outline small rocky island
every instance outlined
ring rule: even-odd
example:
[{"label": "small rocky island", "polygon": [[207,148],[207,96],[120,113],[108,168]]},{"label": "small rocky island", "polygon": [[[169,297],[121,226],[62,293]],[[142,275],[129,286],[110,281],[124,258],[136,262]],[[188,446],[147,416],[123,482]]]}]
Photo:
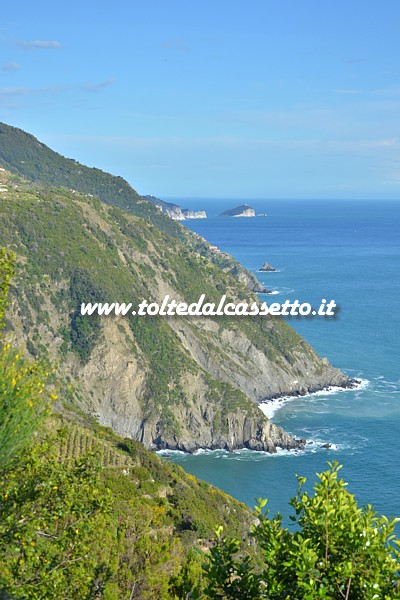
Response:
[{"label": "small rocky island", "polygon": [[259,271],[264,272],[275,272],[278,270],[272,266],[267,262],[265,262],[261,268],[260,267]]},{"label": "small rocky island", "polygon": [[247,204],[244,204],[228,210],[227,210],[220,214],[220,216],[227,217],[254,217],[256,216],[255,209]]},{"label": "small rocky island", "polygon": [[152,195],[147,195],[142,197],[143,199],[153,204],[162,212],[172,219],[178,221],[182,221],[188,219],[193,219],[206,218],[207,216],[205,211],[193,211],[186,208],[182,208],[178,205],[173,203],[169,203],[162,200]]}]

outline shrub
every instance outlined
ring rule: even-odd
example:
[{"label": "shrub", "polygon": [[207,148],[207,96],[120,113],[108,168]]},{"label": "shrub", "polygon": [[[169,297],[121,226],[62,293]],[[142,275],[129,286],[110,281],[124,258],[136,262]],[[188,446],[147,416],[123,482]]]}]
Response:
[{"label": "shrub", "polygon": [[205,570],[208,581],[206,596],[215,599],[249,600],[254,598],[312,600],[317,598],[355,600],[375,600],[400,598],[399,553],[398,549],[400,542],[394,535],[395,523],[399,520],[377,516],[370,505],[359,508],[353,495],[347,491],[345,482],[337,476],[341,467],[337,463],[329,464],[329,470],[317,475],[318,481],[311,496],[303,490],[305,478],[298,477],[299,487],[296,497],[290,502],[296,513],[292,518],[299,528],[293,533],[282,527],[282,517],[278,515],[271,519],[262,510],[267,501],[261,501],[255,511],[258,522],[253,528],[251,534],[255,539],[262,554],[261,565],[256,565],[250,555],[241,556],[239,540],[225,538],[219,529],[215,547],[211,551]]}]

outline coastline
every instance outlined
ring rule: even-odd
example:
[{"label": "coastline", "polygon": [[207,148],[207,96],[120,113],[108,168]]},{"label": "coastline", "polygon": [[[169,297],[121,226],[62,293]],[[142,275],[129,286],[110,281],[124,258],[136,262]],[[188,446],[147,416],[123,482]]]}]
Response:
[{"label": "coastline", "polygon": [[296,399],[316,395],[323,395],[362,389],[368,386],[370,380],[364,379],[349,378],[345,384],[341,385],[316,386],[305,390],[299,390],[295,392],[274,395],[265,399],[258,403],[258,406],[266,417],[272,420],[277,411],[287,403]]},{"label": "coastline", "polygon": [[[320,443],[313,440],[302,438],[294,438],[297,445],[291,448],[285,448],[276,444],[276,452],[271,452],[250,448],[245,445],[236,448],[230,449],[219,447],[199,447],[192,450],[186,450],[170,448],[159,448],[153,450],[159,455],[167,458],[176,455],[186,456],[222,452],[229,454],[244,452],[258,453],[272,455],[285,453],[292,454],[298,454],[311,446],[315,449],[329,449],[333,450],[337,449],[335,444],[329,441]],[[279,409],[283,407],[287,402],[303,397],[318,395],[323,395],[362,389],[368,386],[370,380],[364,379],[349,378],[345,385],[338,386],[334,385],[324,386],[316,386],[307,390],[301,390],[288,394],[280,394],[264,400],[257,405],[265,416],[272,422],[273,417]]]}]

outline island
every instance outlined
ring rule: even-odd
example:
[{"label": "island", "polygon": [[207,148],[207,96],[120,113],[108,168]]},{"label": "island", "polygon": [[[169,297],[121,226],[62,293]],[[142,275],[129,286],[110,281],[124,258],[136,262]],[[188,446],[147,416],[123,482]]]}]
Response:
[{"label": "island", "polygon": [[152,195],[146,195],[141,198],[153,204],[162,212],[172,219],[178,221],[182,221],[188,219],[197,219],[206,218],[207,216],[205,211],[193,211],[186,208],[182,208],[178,205],[173,203],[169,203],[162,200]]},{"label": "island", "polygon": [[259,271],[264,272],[275,272],[278,270],[272,266],[267,262],[265,262],[261,268],[260,267]]},{"label": "island", "polygon": [[220,214],[220,216],[227,217],[254,217],[256,216],[255,209],[247,204],[244,204],[228,210],[227,210]]}]

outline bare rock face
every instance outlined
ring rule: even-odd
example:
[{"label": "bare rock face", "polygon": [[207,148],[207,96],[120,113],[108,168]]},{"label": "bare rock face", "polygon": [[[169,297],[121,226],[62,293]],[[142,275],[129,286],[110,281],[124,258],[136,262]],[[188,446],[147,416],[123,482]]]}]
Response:
[{"label": "bare rock face", "polygon": [[145,195],[143,199],[153,204],[162,212],[173,220],[178,221],[183,221],[187,219],[198,219],[207,218],[206,212],[201,210],[199,211],[195,211],[184,208],[174,203],[169,203],[162,200],[154,196],[150,195]]},{"label": "bare rock face", "polygon": [[268,289],[260,283],[257,279],[254,274],[236,265],[228,271],[232,275],[242,283],[250,290],[255,293],[270,294],[273,292]]},{"label": "bare rock face", "polygon": [[244,204],[228,210],[223,212],[220,216],[227,217],[255,217],[256,215],[254,208],[246,204]]},{"label": "bare rock face", "polygon": [[183,211],[182,212],[184,219],[202,219],[207,218],[207,215],[205,211],[193,211],[185,208],[181,210]]},{"label": "bare rock face", "polygon": [[259,270],[262,272],[276,272],[277,270],[267,262],[265,262],[261,268]]}]

